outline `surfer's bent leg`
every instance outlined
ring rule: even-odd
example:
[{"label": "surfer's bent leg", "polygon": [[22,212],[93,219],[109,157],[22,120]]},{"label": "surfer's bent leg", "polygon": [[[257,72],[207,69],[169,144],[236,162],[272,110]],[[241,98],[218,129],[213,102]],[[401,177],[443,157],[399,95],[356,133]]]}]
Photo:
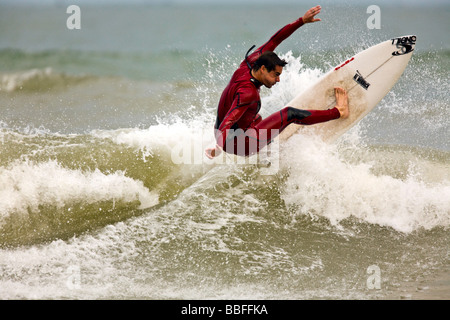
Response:
[{"label": "surfer's bent leg", "polygon": [[289,125],[293,123],[301,125],[310,125],[324,122],[340,118],[340,111],[336,108],[325,110],[303,110],[291,107],[286,107],[281,110],[267,117],[252,128],[247,129],[245,132],[241,131],[241,134],[236,135],[234,141],[234,153],[238,155],[246,156],[254,154],[269,144]]},{"label": "surfer's bent leg", "polygon": [[291,107],[286,107],[279,111],[272,114],[265,119],[260,121],[253,127],[245,131],[245,133],[237,135],[234,140],[235,154],[248,156],[257,152],[267,145],[289,125],[293,123],[300,125],[311,125],[341,118],[346,119],[349,115],[348,96],[346,90],[338,87],[335,88],[336,104],[334,108],[326,110],[303,110]]},{"label": "surfer's bent leg", "polygon": [[[269,116],[265,119],[258,123],[255,127],[256,131],[257,130],[265,129],[270,131],[272,129],[275,134],[278,130],[278,134],[282,132],[287,126],[293,123],[301,125],[310,125],[324,122],[340,118],[339,110],[336,108],[325,110],[303,110],[291,107],[286,107],[281,110]],[[269,140],[275,138],[273,135],[269,137]]]}]

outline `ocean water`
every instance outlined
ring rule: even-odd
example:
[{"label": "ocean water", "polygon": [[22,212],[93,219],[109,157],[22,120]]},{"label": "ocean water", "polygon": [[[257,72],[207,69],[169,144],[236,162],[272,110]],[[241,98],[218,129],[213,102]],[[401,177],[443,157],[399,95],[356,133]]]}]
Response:
[{"label": "ocean water", "polygon": [[[288,61],[280,83],[271,90],[262,89],[263,115],[280,108],[331,68],[365,48],[390,38],[412,34],[418,35],[416,49],[405,72],[393,89],[367,117],[332,145],[311,136],[296,135],[278,148],[279,165],[272,170],[250,163],[214,163],[201,156],[205,147],[213,145],[213,127],[218,98],[250,46],[264,43],[278,29],[302,15],[308,6],[230,6],[225,5],[97,6],[81,5],[81,30],[68,30],[66,6],[0,6],[0,299],[360,299],[413,298],[434,290],[427,284],[441,274],[449,282],[450,170],[450,65],[449,6],[427,7],[381,6],[381,29],[368,29],[366,7],[343,4],[338,6],[324,3],[320,23],[303,26],[276,50]],[[450,299],[450,291],[442,290],[435,298]],[[188,160],[180,158],[180,150],[191,150]]]}]

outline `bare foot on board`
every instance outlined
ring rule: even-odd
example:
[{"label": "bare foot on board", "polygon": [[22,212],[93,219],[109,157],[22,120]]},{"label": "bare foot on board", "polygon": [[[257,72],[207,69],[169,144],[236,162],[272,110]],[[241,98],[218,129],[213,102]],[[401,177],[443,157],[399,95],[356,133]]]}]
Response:
[{"label": "bare foot on board", "polygon": [[339,87],[335,87],[336,105],[336,107],[340,113],[340,118],[344,119],[348,118],[349,114],[348,97],[347,93],[345,89]]}]

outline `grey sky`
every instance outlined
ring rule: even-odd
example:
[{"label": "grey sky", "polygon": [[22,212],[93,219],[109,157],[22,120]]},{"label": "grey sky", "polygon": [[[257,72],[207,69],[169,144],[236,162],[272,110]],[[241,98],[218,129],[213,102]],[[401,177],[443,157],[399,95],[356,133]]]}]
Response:
[{"label": "grey sky", "polygon": [[13,4],[30,5],[53,4],[67,5],[74,4],[99,4],[103,5],[118,4],[118,3],[125,4],[196,4],[200,3],[207,4],[217,4],[224,3],[228,4],[232,3],[243,4],[257,4],[266,3],[287,4],[310,5],[312,6],[318,4],[324,5],[339,4],[372,5],[370,4],[383,5],[390,5],[408,6],[417,5],[426,7],[432,5],[443,5],[450,6],[450,0],[384,0],[342,0],[344,1],[320,0],[315,1],[309,0],[0,0],[0,4]]}]

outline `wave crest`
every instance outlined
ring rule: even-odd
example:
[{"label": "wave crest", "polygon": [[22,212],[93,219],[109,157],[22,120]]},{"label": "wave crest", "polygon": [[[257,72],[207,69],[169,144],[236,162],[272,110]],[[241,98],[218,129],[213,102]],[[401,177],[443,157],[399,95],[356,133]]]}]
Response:
[{"label": "wave crest", "polygon": [[139,210],[151,207],[158,204],[158,195],[148,190],[141,181],[136,180],[126,177],[124,173],[119,171],[109,174],[104,174],[98,170],[90,171],[73,170],[65,168],[56,161],[50,161],[41,163],[24,162],[11,165],[7,168],[0,168],[0,245],[22,244],[33,243],[37,240],[49,240],[59,237],[65,238],[109,223],[122,220],[134,214]]}]

